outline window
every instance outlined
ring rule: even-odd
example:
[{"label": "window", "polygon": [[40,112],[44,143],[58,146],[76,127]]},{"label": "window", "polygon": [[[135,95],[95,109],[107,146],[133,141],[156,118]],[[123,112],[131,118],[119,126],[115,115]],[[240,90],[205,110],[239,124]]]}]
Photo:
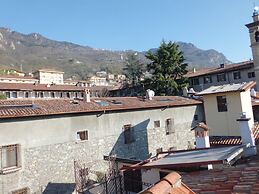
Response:
[{"label": "window", "polygon": [[66,94],[67,99],[68,98],[70,98],[70,93],[68,91]]},{"label": "window", "polygon": [[55,93],[53,92],[51,92],[51,98],[55,98]]},{"label": "window", "polygon": [[248,78],[254,78],[255,76],[255,72],[248,72]]},{"label": "window", "polygon": [[10,92],[5,92],[6,97],[9,98],[10,98]]},{"label": "window", "polygon": [[156,120],[158,121],[154,121],[154,128],[156,128],[160,127],[160,120]]},{"label": "window", "polygon": [[162,147],[157,149],[156,150],[157,155],[158,154],[163,152],[163,148]]},{"label": "window", "polygon": [[29,98],[29,92],[25,92],[25,98]]},{"label": "window", "polygon": [[131,124],[127,124],[129,125],[124,125],[124,140],[125,144],[127,144],[131,143],[135,141],[134,130],[134,126],[133,128]]},{"label": "window", "polygon": [[11,194],[29,194],[29,188],[26,187],[26,188],[21,189],[14,191],[11,192]]},{"label": "window", "polygon": [[83,141],[84,140],[88,140],[88,132],[86,129],[85,131],[81,131],[77,132],[77,140]]},{"label": "window", "polygon": [[217,96],[217,100],[218,112],[224,112],[228,111],[227,107],[227,103],[226,96]]},{"label": "window", "polygon": [[40,94],[41,99],[42,98],[44,98],[44,93],[42,91]]},{"label": "window", "polygon": [[197,121],[198,121],[198,115],[194,115],[194,120]]},{"label": "window", "polygon": [[20,155],[20,145],[16,144],[14,145],[2,146],[0,147],[1,161],[1,171],[3,172],[20,167],[21,166]]},{"label": "window", "polygon": [[195,85],[199,85],[199,78],[194,78],[190,81],[193,82],[190,84]]},{"label": "window", "polygon": [[168,135],[175,132],[175,130],[173,126],[174,124],[173,125],[174,122],[172,118],[168,118],[170,119],[167,119],[165,123],[166,135]]},{"label": "window", "polygon": [[217,81],[220,82],[226,81],[226,74],[224,73],[220,74],[217,74]]},{"label": "window", "polygon": [[17,98],[17,92],[12,92],[12,98]]},{"label": "window", "polygon": [[206,76],[202,79],[204,80],[204,84],[212,83],[212,77],[210,76]]},{"label": "window", "polygon": [[233,76],[234,80],[239,79],[241,79],[241,75],[240,71],[235,71],[237,72],[233,72]]}]

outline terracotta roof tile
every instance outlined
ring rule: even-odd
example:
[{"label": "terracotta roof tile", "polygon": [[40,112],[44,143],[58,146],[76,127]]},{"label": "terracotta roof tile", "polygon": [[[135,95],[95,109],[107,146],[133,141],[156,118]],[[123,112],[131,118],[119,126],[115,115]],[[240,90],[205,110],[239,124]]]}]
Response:
[{"label": "terracotta roof tile", "polygon": [[141,193],[144,194],[194,194],[194,192],[188,187],[183,183],[181,181],[181,177],[178,173],[174,172],[172,172],[159,181],[159,182],[147,190]]},{"label": "terracotta roof tile", "polygon": [[99,98],[92,98],[90,103],[82,100],[75,101],[67,99],[26,99],[22,100],[18,99],[14,100],[0,100],[0,118],[24,117],[29,116],[53,115],[60,114],[80,113],[93,112],[117,111],[130,110],[144,109],[155,108],[165,108],[179,106],[185,106],[202,104],[202,102],[197,100],[182,97],[178,96],[165,96],[161,97],[154,97],[153,100],[143,100],[142,98],[132,97],[121,97]]},{"label": "terracotta roof tile", "polygon": [[[242,143],[242,141],[240,136],[211,136],[209,137],[210,139],[210,145],[214,147],[214,146],[218,146],[235,145],[241,145]],[[255,142],[258,146],[259,142],[259,124],[255,125],[255,126],[253,130],[253,133],[255,138]]]},{"label": "terracotta roof tile", "polygon": [[[218,169],[198,171],[195,172],[181,173],[183,182],[184,182],[194,191],[198,194],[215,192],[213,193],[247,193],[245,194],[252,193],[259,193],[259,155],[257,155],[252,157],[240,160],[236,166],[229,167],[225,167]],[[206,180],[206,183],[203,181]]]}]

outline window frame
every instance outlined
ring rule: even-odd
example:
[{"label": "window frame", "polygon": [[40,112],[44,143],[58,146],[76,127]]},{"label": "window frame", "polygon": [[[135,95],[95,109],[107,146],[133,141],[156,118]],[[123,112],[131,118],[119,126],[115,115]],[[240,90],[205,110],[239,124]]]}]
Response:
[{"label": "window frame", "polygon": [[161,127],[161,123],[160,120],[155,120],[154,123],[154,128],[160,128]]},{"label": "window frame", "polygon": [[[76,136],[76,140],[81,142],[82,141],[88,141],[89,139],[89,135],[88,130],[84,130],[80,131],[77,131]],[[82,136],[85,138],[81,138],[81,134]]]},{"label": "window frame", "polygon": [[[212,83],[212,76],[210,75],[206,76],[204,76],[203,79],[203,83],[206,84]],[[209,81],[207,81],[208,78]]]},{"label": "window frame", "polygon": [[228,110],[227,102],[227,98],[224,94],[223,96],[216,96],[217,104],[218,112],[227,112]]},{"label": "window frame", "polygon": [[[0,146],[0,155],[1,159],[0,174],[4,174],[16,171],[21,169],[21,145],[19,144],[12,144],[10,145],[4,145]],[[13,160],[9,158],[12,157],[13,157],[15,161],[14,160],[15,164],[14,165],[10,164],[5,164],[5,166],[4,167],[4,163],[9,163],[7,162],[8,158],[9,160]],[[15,156],[11,156],[10,150],[7,149],[13,149],[15,148]],[[6,161],[3,160],[6,159]],[[12,163],[10,161],[8,162]]]},{"label": "window frame", "polygon": [[175,133],[174,123],[174,119],[173,118],[169,118],[165,120],[165,125],[166,135],[171,135],[169,134]]},{"label": "window frame", "polygon": [[248,78],[254,78],[255,76],[255,72],[253,70],[252,72],[248,72]]},{"label": "window frame", "polygon": [[124,142],[124,144],[128,144],[132,143],[136,141],[135,138],[134,128],[131,124],[127,124],[123,126]]},{"label": "window frame", "polygon": [[217,74],[217,82],[222,82],[226,81],[226,73],[219,73],[221,74]]},{"label": "window frame", "polygon": [[199,85],[200,83],[199,84],[200,80],[199,82],[199,77],[195,77],[191,79],[191,83],[194,87],[194,85]]},{"label": "window frame", "polygon": [[239,71],[234,71],[233,74],[233,79],[236,80],[241,79],[241,72]]}]

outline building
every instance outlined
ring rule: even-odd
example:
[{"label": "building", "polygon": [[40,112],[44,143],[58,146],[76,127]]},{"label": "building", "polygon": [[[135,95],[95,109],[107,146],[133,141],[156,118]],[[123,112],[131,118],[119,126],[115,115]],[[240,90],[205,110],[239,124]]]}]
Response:
[{"label": "building", "polygon": [[[54,99],[63,98],[73,99],[78,98],[83,98],[84,92],[87,88],[85,87],[66,85],[45,84],[31,83],[0,83],[0,94],[4,95],[7,99],[26,98],[56,98]],[[96,91],[92,89],[91,93],[93,96],[96,95]]]},{"label": "building", "polygon": [[254,118],[252,106],[252,101],[250,92],[251,88],[255,87],[255,82],[247,82],[249,83],[229,84],[218,86],[213,86],[197,94],[203,97],[205,116],[206,114],[206,124],[211,128],[210,135],[213,136],[240,136],[239,125],[235,120],[239,117],[242,112],[246,113],[247,117],[251,118],[249,122],[250,126],[252,127],[254,123]]},{"label": "building", "polygon": [[[259,83],[259,15],[257,10],[254,10],[253,17],[253,22],[246,25],[247,29],[248,28],[250,36],[250,41],[251,45],[250,46],[252,50],[252,52],[254,63],[254,68],[256,80],[257,83]],[[257,90],[259,89],[259,85],[257,85]]]},{"label": "building", "polygon": [[240,83],[244,82],[255,81],[254,61],[246,61],[244,62],[237,63],[231,64],[220,64],[219,67],[203,68],[204,69],[190,71],[184,76],[188,78],[189,78],[190,86],[192,88],[196,91],[201,91],[210,87],[213,86],[228,84],[235,83]]},{"label": "building", "polygon": [[38,70],[33,73],[33,77],[37,79],[38,79],[40,84],[53,84],[62,85],[64,83],[63,78],[63,76],[64,72],[60,71],[58,71],[50,69],[42,69]]},{"label": "building", "polygon": [[88,79],[90,80],[88,80],[91,86],[108,86],[108,83],[106,77],[103,77],[93,76]]},{"label": "building", "polygon": [[4,194],[21,189],[29,189],[31,193],[43,191],[55,183],[70,184],[75,182],[74,161],[82,161],[92,171],[105,171],[107,168],[107,164],[103,159],[103,155],[115,155],[119,157],[137,159],[142,160],[156,154],[157,150],[180,149],[185,149],[194,144],[195,139],[194,132],[189,130],[197,123],[204,120],[202,102],[187,98],[173,96],[155,97],[151,100],[133,97],[122,98],[96,98],[90,100],[89,96],[85,96],[85,100],[78,100],[74,101],[63,99],[5,100],[0,100],[0,116],[1,120],[0,124],[1,132],[0,138],[1,146],[0,192]]},{"label": "building", "polygon": [[26,76],[10,75],[0,75],[0,83],[32,83],[30,84],[38,83],[39,81],[39,80],[30,76]]}]

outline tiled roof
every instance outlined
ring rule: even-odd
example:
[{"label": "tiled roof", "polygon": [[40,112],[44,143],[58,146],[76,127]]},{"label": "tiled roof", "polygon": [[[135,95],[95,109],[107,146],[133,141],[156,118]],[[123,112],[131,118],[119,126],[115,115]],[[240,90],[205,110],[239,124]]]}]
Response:
[{"label": "tiled roof", "polygon": [[40,91],[81,91],[85,89],[85,87],[82,87],[70,85],[60,85],[42,84],[22,83],[0,83],[0,90],[12,90],[21,91],[25,90]]},{"label": "tiled roof", "polygon": [[183,183],[181,181],[181,177],[178,173],[174,172],[172,172],[163,178],[156,184],[147,190],[143,192],[140,193],[143,194],[195,194],[192,190]]},{"label": "tiled roof", "polygon": [[212,86],[196,94],[196,95],[200,95],[200,96],[204,95],[213,94],[221,93],[232,92],[236,92],[240,91],[241,92],[251,88],[255,86],[257,84],[253,81],[249,82],[237,83],[230,84],[226,84],[217,86]]},{"label": "tiled roof", "polygon": [[181,173],[183,182],[189,186],[195,193],[200,194],[259,194],[259,155],[246,159],[240,160],[237,165],[230,167],[226,167],[218,169],[210,170],[197,171],[185,173]]},{"label": "tiled roof", "polygon": [[195,105],[202,104],[202,102],[197,100],[182,97],[178,96],[165,96],[157,97],[159,96],[153,98],[153,100],[143,100],[142,98],[132,97],[119,97],[103,98],[99,98],[91,99],[91,102],[87,102],[82,100],[73,101],[66,99],[53,99],[45,100],[47,99],[23,100],[0,100],[0,118],[24,117],[29,116],[53,115],[60,114],[78,113],[97,112],[113,111],[132,110],[142,109],[157,108],[165,108],[178,106],[182,106]]},{"label": "tiled roof", "polygon": [[30,80],[39,80],[37,79],[36,79],[30,76],[22,76],[9,74],[9,75],[4,74],[0,74],[0,79],[3,78],[1,79],[5,78],[9,79],[8,78],[16,79],[25,80],[23,79]]},{"label": "tiled roof", "polygon": [[97,91],[101,90],[105,88],[109,90],[113,89],[113,87],[111,86],[102,86],[84,87],[72,85],[68,85],[64,84],[65,85],[42,84],[24,83],[0,83],[0,92],[1,90],[4,91],[8,90],[11,91],[82,91],[86,89],[92,90],[97,90]]},{"label": "tiled roof", "polygon": [[192,77],[196,77],[204,75],[208,75],[220,73],[231,71],[239,70],[244,69],[252,68],[254,65],[253,61],[246,61],[244,62],[237,63],[231,64],[226,64],[223,69],[219,67],[205,68],[201,69],[194,72],[192,71],[190,71],[184,76],[190,78]]},{"label": "tiled roof", "polygon": [[[208,137],[210,138],[210,145],[212,146],[216,146],[233,145],[241,145],[242,143],[241,137],[239,136],[212,136]],[[253,128],[253,132],[255,139],[255,143],[258,144],[259,144],[259,125],[256,125],[254,129]]]}]

